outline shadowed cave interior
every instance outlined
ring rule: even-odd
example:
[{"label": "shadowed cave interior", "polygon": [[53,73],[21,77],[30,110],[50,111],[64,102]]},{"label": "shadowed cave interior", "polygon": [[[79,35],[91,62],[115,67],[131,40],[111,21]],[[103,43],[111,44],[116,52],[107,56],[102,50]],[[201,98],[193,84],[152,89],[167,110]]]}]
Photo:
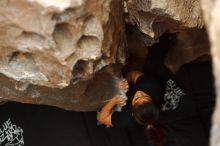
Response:
[{"label": "shadowed cave interior", "polygon": [[[133,127],[125,129],[113,127],[107,129],[104,125],[97,125],[96,112],[80,112],[68,111],[58,108],[50,106],[40,105],[25,104],[13,102],[8,102],[0,105],[0,123],[4,123],[6,121],[10,121],[10,123],[20,126],[22,129],[24,142],[26,146],[142,146],[142,141],[148,141],[144,135],[142,127]],[[131,26],[127,26],[127,35],[128,55],[126,63],[122,71],[124,76],[129,70],[140,70],[144,71],[146,64],[151,67],[156,65],[160,61],[159,58],[168,50],[172,50],[172,47],[182,45],[175,39],[178,37],[178,33],[168,34],[164,34],[156,44],[148,47],[146,46],[143,34]],[[208,120],[203,123],[210,126],[211,115],[215,102],[214,88],[213,81],[211,60],[211,56],[206,54],[182,65],[182,63],[174,62],[181,66],[186,66],[189,72],[189,76],[190,80],[193,80],[192,84],[187,85],[194,88],[195,102],[198,102],[197,106],[208,106],[203,108],[205,110],[209,110],[206,115],[200,114]],[[1,142],[1,134],[0,136],[0,145],[4,146],[3,139]],[[185,54],[178,54],[173,53],[177,57]],[[207,134],[209,135],[209,129],[205,129]],[[171,56],[168,61],[172,61],[172,51]],[[4,124],[1,128],[2,131]],[[202,112],[201,110],[196,112]],[[149,142],[147,145],[151,145]],[[163,74],[162,70],[161,74]]]}]

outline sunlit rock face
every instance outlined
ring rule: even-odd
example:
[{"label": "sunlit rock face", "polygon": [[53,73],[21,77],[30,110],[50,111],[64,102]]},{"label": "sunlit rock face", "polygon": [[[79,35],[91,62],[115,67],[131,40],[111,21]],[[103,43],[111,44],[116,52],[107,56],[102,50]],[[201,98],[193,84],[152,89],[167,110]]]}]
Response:
[{"label": "sunlit rock face", "polygon": [[[124,54],[125,44],[125,38],[123,12],[122,0],[31,0],[0,0],[0,71],[2,80],[0,97],[4,99],[30,103],[54,105],[63,108],[73,110],[78,109],[75,105],[82,94],[97,72],[107,65],[114,63],[124,63],[125,58]],[[94,96],[94,101],[101,104],[102,100],[97,101]],[[65,90],[70,90],[71,94]],[[57,91],[61,92],[58,95]],[[47,94],[47,96],[42,95]]]},{"label": "sunlit rock face", "polygon": [[213,1],[205,0],[201,0],[201,4],[203,9],[206,25],[208,30],[211,44],[211,51],[213,58],[213,63],[215,80],[215,84],[217,97],[215,111],[213,116],[213,120],[212,127],[210,145],[212,146],[216,146],[220,145],[220,99],[220,53],[220,7],[220,0],[211,0]]},{"label": "sunlit rock face", "polygon": [[[64,1],[58,0],[6,0],[1,0],[0,5],[0,72],[4,75],[17,81],[39,85],[62,88],[68,86],[72,77],[72,73],[74,67],[80,59],[90,62],[92,67],[95,60],[104,60],[101,56],[105,56],[105,62],[102,66],[115,62],[117,49],[123,48],[119,42],[123,37],[123,23],[122,16],[119,8],[119,14],[113,11],[111,7],[120,8],[120,1],[112,2],[112,0],[101,1],[71,0]],[[90,68],[89,74],[93,74],[98,69],[94,68]],[[111,16],[119,16],[117,21]],[[114,6],[118,4],[119,6]]]},{"label": "sunlit rock face", "polygon": [[127,7],[129,16],[129,20],[134,24],[143,32],[149,37],[149,43],[156,40],[165,32],[174,32],[181,28],[191,28],[196,27],[201,28],[204,24],[201,10],[199,0],[184,0],[180,1],[176,0],[168,0],[170,1],[164,0],[128,0],[127,3]]},{"label": "sunlit rock face", "polygon": [[206,55],[210,53],[208,38],[206,32],[204,28],[204,23],[201,9],[199,0],[180,0],[182,1],[174,0],[165,1],[163,0],[128,0],[126,5],[127,7],[128,16],[126,20],[130,23],[139,28],[139,29],[144,35],[143,39],[146,45],[150,46],[158,42],[160,37],[165,33],[169,33],[176,34],[176,41],[173,45],[169,50],[167,56],[164,63],[173,73],[177,72],[182,65],[190,62],[204,55]]}]

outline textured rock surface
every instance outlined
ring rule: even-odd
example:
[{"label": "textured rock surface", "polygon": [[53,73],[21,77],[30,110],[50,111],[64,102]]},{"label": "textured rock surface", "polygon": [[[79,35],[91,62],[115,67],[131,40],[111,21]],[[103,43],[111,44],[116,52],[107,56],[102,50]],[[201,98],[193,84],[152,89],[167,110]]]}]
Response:
[{"label": "textured rock surface", "polygon": [[180,29],[185,27],[188,28],[196,27],[201,28],[204,24],[201,11],[199,0],[184,0],[180,1],[174,0],[165,1],[167,0],[160,1],[162,0],[131,0],[133,1],[128,0],[127,3],[127,7],[129,15],[129,20],[134,24],[138,26],[140,30],[149,36],[149,40],[150,42],[150,38],[154,40],[155,40],[165,32],[175,32]]},{"label": "textured rock surface", "polygon": [[105,101],[116,94],[123,94],[123,92],[119,91],[116,83],[121,79],[120,75],[121,67],[120,65],[111,65],[105,67],[97,72],[90,80],[82,80],[75,84],[71,83],[69,86],[62,89],[56,89],[42,86],[30,85],[23,91],[17,89],[22,88],[23,84],[20,84],[20,82],[10,80],[9,78],[2,76],[0,78],[0,92],[1,96],[9,100],[21,102],[25,103],[40,104],[45,104],[62,108],[67,110],[82,111],[92,111],[97,110],[103,105]]},{"label": "textured rock surface", "polygon": [[213,122],[211,136],[211,146],[219,146],[220,144],[220,99],[220,54],[220,26],[220,0],[215,0],[211,1],[207,0],[202,0],[201,3],[202,3],[202,7],[204,11],[205,21],[207,25],[208,30],[211,43],[211,50],[213,58],[213,63],[215,79],[216,92],[217,96],[217,100],[215,110],[213,117]]},{"label": "textured rock surface", "polygon": [[[0,59],[1,87],[0,98],[4,99],[22,102],[53,105],[70,110],[81,110],[83,106],[85,110],[97,109],[102,104],[103,100],[95,98],[104,98],[91,95],[86,95],[93,99],[96,105],[91,108],[85,98],[79,99],[91,83],[97,79],[95,74],[105,66],[114,63],[123,63],[125,58],[124,54],[125,36],[124,29],[123,8],[121,0],[68,0],[64,1],[56,0],[0,0]],[[78,103],[82,101],[82,106]],[[102,80],[101,76],[98,80]]]},{"label": "textured rock surface", "polygon": [[175,42],[174,42],[172,47],[170,48],[169,49],[167,56],[164,63],[171,71],[175,73],[181,66],[192,61],[193,61],[206,55],[210,55],[210,48],[209,43],[208,36],[205,29],[192,28],[188,28],[180,31],[176,34],[176,37]]},{"label": "textured rock surface", "polygon": [[[123,24],[122,13],[120,7],[120,0],[114,1],[110,0],[102,1],[70,0],[63,2],[58,0],[54,1],[50,0],[45,1],[41,0],[1,0],[0,5],[0,72],[8,77],[18,81],[51,87],[57,87],[62,88],[68,86],[72,77],[72,70],[79,60],[85,60],[91,63],[91,67],[94,63],[94,61],[98,60],[103,63],[103,66],[115,62],[117,51],[123,48]],[[88,70],[88,74],[92,74],[99,69],[95,68],[92,68]],[[112,9],[113,7],[118,13],[114,12]],[[102,58],[104,55],[105,59]]]},{"label": "textured rock surface", "polygon": [[[123,63],[125,59],[125,36],[122,0],[25,0],[0,0],[0,74],[0,100],[11,100],[21,102],[52,105],[71,110],[95,110],[103,104],[103,100],[107,100],[114,93],[121,92],[116,89],[115,82],[110,82],[120,80],[121,68],[116,65],[109,65],[113,63]],[[176,33],[176,39],[175,44],[170,48],[166,59],[165,64],[171,71],[175,72],[184,64],[196,59],[201,56],[209,53],[209,45],[202,17],[199,0],[185,0],[181,1],[173,0],[168,1],[150,0],[127,0],[128,21],[132,24],[136,25],[142,33],[137,32],[138,38],[130,32],[127,38],[130,52],[135,55],[129,60],[133,63],[127,63],[136,68],[141,68],[147,55],[147,47],[157,42],[160,36],[165,33]],[[104,84],[109,81],[111,84]],[[142,53],[136,53],[137,50]]]},{"label": "textured rock surface", "polygon": [[128,21],[132,24],[137,26],[141,32],[145,33],[144,41],[147,46],[151,46],[152,44],[156,43],[161,35],[165,33],[177,33],[176,43],[174,45],[169,51],[168,55],[165,61],[165,65],[173,72],[175,72],[184,64],[194,60],[201,56],[205,54],[209,54],[209,45],[207,36],[205,30],[203,29],[204,23],[200,6],[199,0],[184,0],[180,1],[174,0],[167,1],[155,0],[127,0]]}]

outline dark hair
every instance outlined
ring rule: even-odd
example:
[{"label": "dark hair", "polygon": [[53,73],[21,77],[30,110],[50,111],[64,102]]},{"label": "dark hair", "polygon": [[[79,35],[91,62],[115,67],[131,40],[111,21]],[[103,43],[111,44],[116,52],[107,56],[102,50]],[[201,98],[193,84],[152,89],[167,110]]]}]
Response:
[{"label": "dark hair", "polygon": [[139,124],[144,125],[148,125],[153,123],[158,120],[159,114],[159,109],[153,102],[153,101],[149,100],[151,101],[145,101],[140,104],[134,104],[133,108],[132,109],[133,115],[135,119]]},{"label": "dark hair", "polygon": [[159,117],[159,109],[153,101],[147,101],[140,104],[134,105],[132,110],[133,114],[134,117],[138,124],[145,126],[145,135],[152,141],[154,145],[159,146],[161,146],[164,141],[164,132],[162,127],[158,124],[157,125],[157,121]]}]

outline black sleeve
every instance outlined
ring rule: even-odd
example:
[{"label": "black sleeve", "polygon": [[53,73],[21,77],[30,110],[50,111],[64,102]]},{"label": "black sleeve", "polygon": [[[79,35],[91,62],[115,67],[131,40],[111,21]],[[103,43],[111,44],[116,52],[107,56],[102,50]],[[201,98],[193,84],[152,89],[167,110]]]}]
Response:
[{"label": "black sleeve", "polygon": [[122,128],[126,128],[131,126],[134,121],[133,122],[132,114],[131,110],[130,103],[128,103],[123,107],[121,112],[117,112],[117,111],[112,114],[111,121],[113,126],[115,127]]},{"label": "black sleeve", "polygon": [[154,99],[159,100],[161,98],[163,91],[163,89],[162,89],[159,81],[153,76],[149,74],[144,73],[146,74],[140,76],[137,80],[135,85],[136,91],[139,90],[140,90],[146,93],[152,97]]}]

